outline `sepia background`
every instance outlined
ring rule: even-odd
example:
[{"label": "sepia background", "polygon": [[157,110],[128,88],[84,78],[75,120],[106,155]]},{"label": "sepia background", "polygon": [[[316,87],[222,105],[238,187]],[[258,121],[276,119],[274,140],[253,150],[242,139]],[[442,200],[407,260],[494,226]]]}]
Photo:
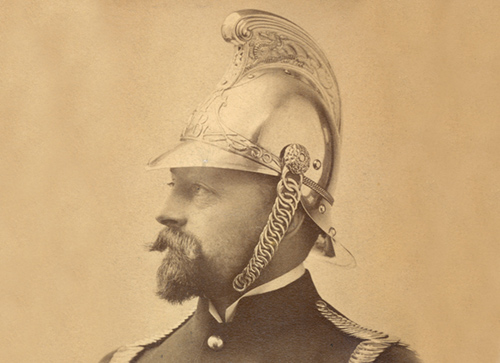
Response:
[{"label": "sepia background", "polygon": [[174,144],[191,111],[211,92],[229,64],[233,49],[220,38],[220,26],[226,15],[237,9],[254,8],[275,12],[299,24],[317,40],[331,62],[340,84],[344,127],[342,165],[336,194],[335,221],[339,241],[356,256],[358,268],[349,270],[314,260],[307,262],[320,293],[339,310],[362,325],[395,334],[418,351],[425,362],[500,362],[499,235],[500,50],[499,1],[286,1],[168,1],[164,0],[52,1],[0,1],[0,329],[2,362],[95,362],[116,347],[160,332],[182,318],[194,304],[173,307],[155,298],[155,272],[161,256],[146,252],[144,245],[154,239],[160,227],[153,218],[165,199],[166,171],[145,172],[145,163]]}]

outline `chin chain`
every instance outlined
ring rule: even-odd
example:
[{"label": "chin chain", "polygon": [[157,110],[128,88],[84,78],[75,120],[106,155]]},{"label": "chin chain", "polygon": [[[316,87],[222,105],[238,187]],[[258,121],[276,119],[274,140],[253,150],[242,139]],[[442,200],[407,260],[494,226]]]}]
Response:
[{"label": "chin chain", "polygon": [[290,223],[295,213],[301,198],[301,188],[304,176],[310,164],[310,158],[307,150],[304,146],[297,144],[291,144],[286,147],[282,153],[282,166],[281,178],[277,187],[277,196],[265,227],[260,235],[258,243],[249,262],[242,272],[233,279],[233,287],[236,291],[243,292],[259,277],[263,269],[268,265],[287,231]]}]

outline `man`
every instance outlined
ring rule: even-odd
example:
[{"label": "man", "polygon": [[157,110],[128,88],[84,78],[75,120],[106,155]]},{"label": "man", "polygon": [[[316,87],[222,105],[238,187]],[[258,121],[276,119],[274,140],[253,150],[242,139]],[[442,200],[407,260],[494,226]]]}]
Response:
[{"label": "man", "polygon": [[150,169],[169,168],[172,175],[171,192],[157,220],[165,226],[150,249],[166,254],[158,272],[158,295],[170,302],[179,303],[193,297],[199,297],[196,311],[181,324],[161,336],[121,348],[105,357],[104,362],[416,362],[415,354],[397,341],[382,333],[363,328],[351,321],[321,299],[302,263],[320,235],[325,241],[325,253],[334,256],[334,230],[331,226],[332,193],[337,174],[341,125],[339,96],[334,74],[322,51],[302,29],[287,20],[270,13],[248,10],[231,14],[221,27],[224,39],[235,44],[235,55],[228,71],[210,97],[193,113],[177,147],[150,162]]}]

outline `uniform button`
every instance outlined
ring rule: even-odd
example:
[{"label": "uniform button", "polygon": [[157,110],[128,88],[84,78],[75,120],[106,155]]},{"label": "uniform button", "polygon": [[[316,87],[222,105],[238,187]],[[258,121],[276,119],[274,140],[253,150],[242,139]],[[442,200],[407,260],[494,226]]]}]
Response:
[{"label": "uniform button", "polygon": [[215,335],[211,335],[207,340],[207,344],[212,350],[217,351],[221,350],[223,347],[224,343],[220,336]]}]

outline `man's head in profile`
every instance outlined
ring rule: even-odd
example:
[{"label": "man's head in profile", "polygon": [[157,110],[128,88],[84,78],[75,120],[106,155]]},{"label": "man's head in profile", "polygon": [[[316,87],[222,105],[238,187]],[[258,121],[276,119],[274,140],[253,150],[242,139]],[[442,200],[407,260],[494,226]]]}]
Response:
[{"label": "man's head in profile", "polygon": [[[265,212],[271,210],[276,196],[277,177],[226,169],[189,167],[172,169],[171,190],[163,208],[156,219],[165,226],[150,249],[166,253],[158,272],[158,296],[172,303],[180,303],[187,299],[197,296],[207,297],[213,302],[233,302],[240,293],[233,288],[233,280],[244,268],[250,259],[263,228],[270,216]],[[261,284],[285,273],[297,266],[305,259],[320,231],[300,207],[294,217],[274,257],[258,279]]]},{"label": "man's head in profile", "polygon": [[199,297],[196,312],[178,327],[153,341],[123,348],[115,354],[146,361],[207,361],[308,361],[411,362],[414,356],[395,340],[382,333],[363,328],[345,317],[321,299],[303,262],[320,235],[325,239],[324,254],[334,258],[332,217],[333,193],[338,167],[341,126],[339,93],[332,69],[324,54],[308,34],[296,25],[274,14],[247,9],[228,16],[221,29],[225,40],[234,44],[235,52],[229,69],[214,91],[193,113],[177,146],[151,161],[149,169],[169,169],[171,173],[170,191],[156,220],[164,226],[150,249],[165,254],[157,275],[159,297],[173,303],[180,303],[193,297]]},{"label": "man's head in profile", "polygon": [[[151,249],[169,251],[158,273],[159,295],[174,303],[193,296],[208,295],[213,300],[227,295],[234,296],[285,273],[302,263],[320,233],[331,233],[331,212],[340,138],[340,102],[334,74],[324,54],[300,28],[280,18],[266,18],[265,12],[258,14],[270,24],[253,25],[254,36],[250,42],[238,30],[237,24],[252,12],[240,12],[228,17],[222,29],[224,38],[236,45],[234,62],[213,93],[195,110],[182,134],[180,145],[150,162],[150,168],[170,168],[172,173],[171,192],[157,220],[166,226]],[[282,27],[281,32],[273,32],[268,29],[271,25]],[[246,55],[245,48],[252,49]]]}]

